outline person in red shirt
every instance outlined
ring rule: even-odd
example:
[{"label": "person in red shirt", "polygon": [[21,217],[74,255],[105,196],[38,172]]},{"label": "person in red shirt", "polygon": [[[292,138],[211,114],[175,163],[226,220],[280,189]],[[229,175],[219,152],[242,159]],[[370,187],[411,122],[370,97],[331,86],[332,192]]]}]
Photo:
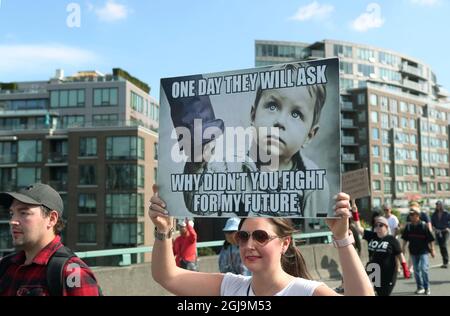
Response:
[{"label": "person in red shirt", "polygon": [[186,218],[186,220],[179,223],[180,236],[175,239],[173,246],[173,253],[174,253],[177,266],[187,270],[198,271],[197,260],[197,234],[194,229],[194,225],[193,221]]},{"label": "person in red shirt", "polygon": [[[67,249],[61,242],[60,234],[64,226],[62,218],[63,202],[59,194],[52,188],[45,184],[37,183],[15,192],[0,193],[0,205],[9,210],[10,218],[10,227],[14,245],[18,252],[2,258],[0,262],[0,296],[48,296],[52,295],[73,296],[96,296],[100,295],[96,279],[89,267],[80,259],[70,253],[62,268],[62,273],[50,272],[48,268],[54,254]],[[55,293],[54,287],[49,285],[49,281],[56,277],[62,287],[60,292]]]}]

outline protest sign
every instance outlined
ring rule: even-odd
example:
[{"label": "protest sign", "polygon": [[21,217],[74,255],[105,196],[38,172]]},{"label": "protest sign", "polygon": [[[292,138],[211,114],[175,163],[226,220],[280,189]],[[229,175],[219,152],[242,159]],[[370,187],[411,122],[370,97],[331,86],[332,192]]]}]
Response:
[{"label": "protest sign", "polygon": [[337,58],[332,58],[219,73],[161,79],[158,178],[160,195],[166,202],[170,214],[178,217],[193,216],[271,216],[294,217],[322,217],[333,215],[331,198],[340,191],[340,143],[339,66]]}]

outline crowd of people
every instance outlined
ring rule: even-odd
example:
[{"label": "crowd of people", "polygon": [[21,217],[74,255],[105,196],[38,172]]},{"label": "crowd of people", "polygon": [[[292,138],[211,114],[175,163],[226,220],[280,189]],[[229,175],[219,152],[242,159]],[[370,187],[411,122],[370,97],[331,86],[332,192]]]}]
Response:
[{"label": "crowd of people", "polygon": [[[213,295],[234,296],[281,295],[339,295],[336,291],[319,281],[312,280],[301,250],[295,245],[293,234],[297,230],[290,219],[265,217],[249,218],[229,218],[223,228],[225,240],[219,254],[218,266],[220,273],[200,273],[197,262],[197,236],[192,219],[187,218],[177,223],[171,218],[164,202],[159,196],[155,185],[148,214],[155,227],[155,242],[152,254],[152,273],[154,280],[176,295]],[[435,257],[435,243],[439,246],[442,262],[441,268],[448,269],[448,255],[447,246],[450,216],[441,201],[437,201],[431,218],[420,209],[420,203],[410,202],[407,221],[402,225],[388,204],[373,211],[370,227],[363,227],[355,201],[343,192],[335,197],[335,218],[326,219],[327,224],[333,235],[333,244],[338,251],[343,278],[341,292],[345,295],[370,295],[387,296],[391,294],[396,284],[398,271],[402,273],[404,278],[409,278],[413,273],[416,284],[415,294],[431,295],[429,275],[429,256]],[[87,265],[61,243],[63,202],[59,194],[48,185],[36,183],[16,192],[0,193],[0,204],[10,212],[10,222],[13,242],[19,251],[0,260],[0,295],[35,296],[58,295],[102,295],[101,290],[94,275]],[[71,271],[67,268],[76,265],[81,277],[80,284],[72,287],[67,281]],[[367,241],[369,259],[365,267],[359,257],[361,250],[360,237]],[[175,226],[179,231],[179,236],[172,241]],[[409,265],[405,258],[406,254],[412,260]]]}]

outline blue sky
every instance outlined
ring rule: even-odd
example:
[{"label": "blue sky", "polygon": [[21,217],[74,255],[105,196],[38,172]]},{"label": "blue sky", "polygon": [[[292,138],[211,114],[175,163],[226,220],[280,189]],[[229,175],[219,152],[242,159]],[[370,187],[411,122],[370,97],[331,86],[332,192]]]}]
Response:
[{"label": "blue sky", "polygon": [[159,98],[159,79],[163,77],[248,68],[254,67],[254,40],[259,39],[312,42],[324,39],[334,39],[367,44],[400,52],[429,64],[436,74],[440,84],[450,91],[450,42],[448,38],[450,27],[450,0],[397,0],[377,1],[351,0],[342,1],[326,0],[189,0],[89,0],[75,1],[53,0],[0,0],[0,82],[35,80],[46,80],[52,76],[56,68],[63,68],[68,76],[76,71],[95,69],[108,74],[113,67],[121,67],[152,86],[152,96]]}]

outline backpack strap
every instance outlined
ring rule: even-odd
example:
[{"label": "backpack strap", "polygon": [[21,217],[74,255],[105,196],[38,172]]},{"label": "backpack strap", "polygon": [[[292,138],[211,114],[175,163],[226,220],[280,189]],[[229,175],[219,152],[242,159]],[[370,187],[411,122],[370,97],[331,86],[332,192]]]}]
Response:
[{"label": "backpack strap", "polygon": [[12,253],[8,255],[1,258],[0,261],[0,279],[6,271],[9,265],[11,260],[17,253]]},{"label": "backpack strap", "polygon": [[51,296],[63,296],[63,289],[65,288],[64,269],[66,264],[69,259],[76,256],[68,247],[62,246],[53,254],[48,263],[46,273],[47,283],[49,290]]},{"label": "backpack strap", "polygon": [[[2,280],[3,275],[5,274],[9,266],[10,266],[11,260],[17,253],[12,253],[8,255],[1,258],[0,261],[0,280]],[[4,290],[3,289],[1,286],[1,282],[0,283],[0,292]]]}]

